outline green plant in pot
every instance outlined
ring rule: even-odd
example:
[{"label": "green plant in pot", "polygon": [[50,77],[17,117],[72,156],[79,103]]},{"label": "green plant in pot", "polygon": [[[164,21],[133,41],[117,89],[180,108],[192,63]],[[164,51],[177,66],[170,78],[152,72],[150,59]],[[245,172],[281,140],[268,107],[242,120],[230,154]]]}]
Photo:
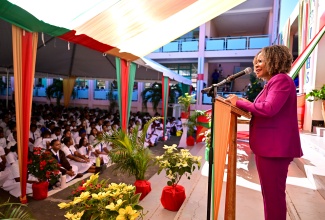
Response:
[{"label": "green plant in pot", "polygon": [[162,192],[161,199],[161,203],[165,209],[172,211],[176,211],[180,208],[186,197],[185,192],[185,188],[179,184],[181,177],[185,175],[190,181],[190,177],[197,167],[199,170],[201,166],[201,156],[194,156],[190,153],[188,149],[177,149],[177,145],[175,144],[171,146],[164,145],[165,152],[160,156],[156,156],[156,162],[159,167],[158,172],[158,176],[164,169],[167,180],[168,178],[167,184],[164,188]]},{"label": "green plant in pot", "polygon": [[311,102],[321,100],[322,102],[322,114],[324,122],[325,120],[325,85],[324,85],[319,89],[315,89],[310,92],[306,94],[306,97],[307,101]]},{"label": "green plant in pot", "polygon": [[189,110],[190,104],[194,101],[196,100],[193,100],[194,94],[192,95],[188,95],[190,94],[186,93],[182,96],[178,97],[178,104],[180,104],[181,105],[182,113],[181,117],[184,118],[188,118],[189,116]]},{"label": "green plant in pot", "polygon": [[140,199],[142,199],[151,191],[151,187],[150,182],[146,180],[146,172],[150,166],[152,166],[154,162],[153,160],[153,156],[150,150],[144,146],[147,130],[151,123],[157,120],[161,119],[161,117],[154,117],[145,124],[140,137],[138,135],[138,129],[137,127],[130,131],[131,132],[126,132],[122,130],[115,131],[112,135],[103,134],[102,136],[98,137],[96,145],[102,142],[108,143],[112,143],[112,149],[109,153],[110,158],[115,165],[114,171],[115,169],[124,173],[128,173],[129,176],[134,176],[136,180],[134,185],[136,186],[136,193],[142,193]]},{"label": "green plant in pot", "polygon": [[188,137],[187,138],[187,146],[194,146],[195,140],[195,138],[193,136],[195,131],[195,127],[197,123],[197,119],[199,115],[200,116],[205,115],[205,112],[200,110],[195,110],[194,112],[190,113],[190,115],[186,124],[183,124],[188,127],[187,133]]}]

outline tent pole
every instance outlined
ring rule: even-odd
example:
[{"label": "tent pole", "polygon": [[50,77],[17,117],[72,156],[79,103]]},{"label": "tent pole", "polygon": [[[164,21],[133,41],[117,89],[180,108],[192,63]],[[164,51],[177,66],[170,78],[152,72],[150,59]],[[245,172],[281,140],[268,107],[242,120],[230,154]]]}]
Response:
[{"label": "tent pole", "polygon": [[9,71],[7,67],[6,71],[7,73],[6,80],[7,78],[7,82],[6,95],[7,95],[6,98],[6,107],[8,110],[8,106],[9,92]]}]

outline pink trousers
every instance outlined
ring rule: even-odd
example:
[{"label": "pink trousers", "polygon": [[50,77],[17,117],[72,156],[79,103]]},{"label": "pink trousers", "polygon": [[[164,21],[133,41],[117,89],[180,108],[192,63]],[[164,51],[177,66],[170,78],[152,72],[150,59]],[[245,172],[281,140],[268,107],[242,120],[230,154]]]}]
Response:
[{"label": "pink trousers", "polygon": [[289,158],[285,157],[283,158],[279,158],[263,157],[255,155],[255,159],[260,181],[263,198],[264,206],[264,212],[265,220],[286,220],[286,194],[285,194],[287,174],[289,165],[293,158]]}]

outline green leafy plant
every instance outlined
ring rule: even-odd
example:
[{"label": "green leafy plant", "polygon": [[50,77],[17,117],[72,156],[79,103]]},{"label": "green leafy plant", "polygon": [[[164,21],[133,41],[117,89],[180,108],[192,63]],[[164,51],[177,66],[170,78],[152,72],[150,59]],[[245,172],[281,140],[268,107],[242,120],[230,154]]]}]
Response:
[{"label": "green leafy plant", "polygon": [[145,180],[145,175],[147,170],[149,166],[153,165],[153,158],[152,154],[150,150],[144,146],[147,130],[153,121],[161,119],[161,117],[154,117],[145,124],[140,136],[138,136],[138,131],[139,131],[137,127],[132,130],[128,132],[121,130],[115,131],[112,135],[104,134],[98,137],[96,145],[102,142],[108,143],[112,143],[112,149],[109,154],[113,163],[115,164],[114,170],[118,170],[129,174],[129,176],[134,176],[138,180]]},{"label": "green leafy plant", "polygon": [[109,112],[115,112],[115,110],[118,106],[118,104],[116,98],[114,96],[114,91],[113,86],[111,86],[109,91],[108,92],[107,97],[108,95],[109,105]]},{"label": "green leafy plant", "polygon": [[28,220],[32,220],[34,219],[29,210],[27,205],[19,203],[10,203],[9,200],[8,201],[2,204],[0,204],[0,219],[13,219]]},{"label": "green leafy plant", "polygon": [[260,81],[255,75],[251,74],[250,77],[250,84],[247,88],[247,93],[246,91],[247,99],[252,102],[253,102],[257,96],[262,90],[263,88]]},{"label": "green leafy plant", "polygon": [[40,182],[49,181],[49,183],[53,185],[54,184],[59,180],[60,176],[60,169],[59,171],[60,166],[58,162],[52,157],[51,152],[45,150],[40,147],[34,147],[34,149],[30,159],[28,162],[28,169],[29,173],[36,177],[39,181]]},{"label": "green leafy plant", "polygon": [[[162,99],[162,84],[160,83],[156,83],[156,82],[152,84],[151,87],[147,88],[144,89],[141,94],[143,102],[143,106],[147,109],[147,106],[148,102],[152,102],[153,108],[156,112],[160,102]],[[168,102],[170,103],[174,103],[174,101],[178,96],[178,95],[182,94],[182,91],[178,84],[174,85],[171,85],[169,88],[169,93]]]},{"label": "green leafy plant", "polygon": [[196,123],[197,125],[197,120],[198,116],[202,116],[205,115],[205,112],[201,110],[195,110],[195,111],[190,113],[190,118],[189,116],[188,121],[185,125],[188,127],[188,131],[187,131],[189,136],[192,136],[194,134]]},{"label": "green leafy plant", "polygon": [[166,181],[168,186],[176,186],[179,182],[183,175],[186,175],[189,180],[190,176],[196,167],[200,170],[201,162],[201,156],[194,156],[186,149],[182,149],[179,151],[176,144],[170,146],[164,145],[165,151],[163,155],[156,157],[156,162],[159,167],[158,171],[158,175],[165,169],[166,177],[170,180]]},{"label": "green leafy plant", "polygon": [[310,92],[306,94],[306,97],[307,101],[311,102],[314,101],[321,100],[325,100],[325,85],[323,85],[319,90],[315,89]]},{"label": "green leafy plant", "polygon": [[181,106],[181,109],[185,112],[189,112],[190,103],[195,102],[194,98],[193,98],[195,95],[196,94],[190,95],[187,93],[186,93],[182,96],[178,97],[178,104],[182,105]]},{"label": "green leafy plant", "polygon": [[[53,79],[53,83],[46,88],[46,95],[49,100],[51,100],[51,98],[56,98],[56,103],[58,107],[60,104],[60,100],[62,99],[63,95],[63,81],[59,79]],[[76,93],[74,89],[72,92],[72,97],[74,98],[76,97]]]},{"label": "green leafy plant", "polygon": [[87,181],[80,186],[82,189],[79,194],[74,194],[73,200],[67,203],[63,202],[59,204],[60,209],[69,209],[64,216],[68,219],[86,219],[96,220],[103,219],[111,220],[120,219],[130,219],[134,220],[138,218],[143,219],[143,206],[138,205],[140,196],[140,194],[135,194],[135,187],[124,183],[108,183],[108,180],[98,181],[99,173],[92,175]]}]

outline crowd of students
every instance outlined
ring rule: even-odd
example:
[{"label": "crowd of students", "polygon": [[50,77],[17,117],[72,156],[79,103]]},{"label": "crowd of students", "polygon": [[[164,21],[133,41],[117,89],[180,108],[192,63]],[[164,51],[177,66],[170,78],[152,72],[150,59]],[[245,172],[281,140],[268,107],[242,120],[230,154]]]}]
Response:
[{"label": "crowd of students", "polygon": [[[62,166],[60,172],[66,176],[66,183],[75,178],[82,177],[85,172],[95,173],[99,171],[96,167],[96,160],[99,158],[101,165],[110,165],[109,151],[114,147],[107,143],[95,144],[98,136],[104,134],[112,135],[114,131],[118,130],[120,125],[120,116],[118,111],[112,113],[101,109],[77,108],[65,108],[61,106],[45,105],[37,105],[33,104],[31,122],[29,136],[29,152],[32,152],[35,147],[50,151],[52,155]],[[17,134],[14,107],[0,110],[0,186],[11,194],[16,197],[20,196],[19,170],[18,159]],[[182,130],[182,124],[180,119],[168,118],[166,125],[166,132],[164,132],[162,120],[155,120],[149,126],[146,134],[145,147],[152,147],[156,145],[159,140],[166,139]],[[140,133],[144,126],[152,117],[149,113],[143,114],[139,112],[135,113],[131,112],[129,122],[128,133],[137,126]],[[27,194],[32,192],[31,184],[38,180],[30,174],[27,183]],[[154,116],[160,116],[157,112]]]}]

